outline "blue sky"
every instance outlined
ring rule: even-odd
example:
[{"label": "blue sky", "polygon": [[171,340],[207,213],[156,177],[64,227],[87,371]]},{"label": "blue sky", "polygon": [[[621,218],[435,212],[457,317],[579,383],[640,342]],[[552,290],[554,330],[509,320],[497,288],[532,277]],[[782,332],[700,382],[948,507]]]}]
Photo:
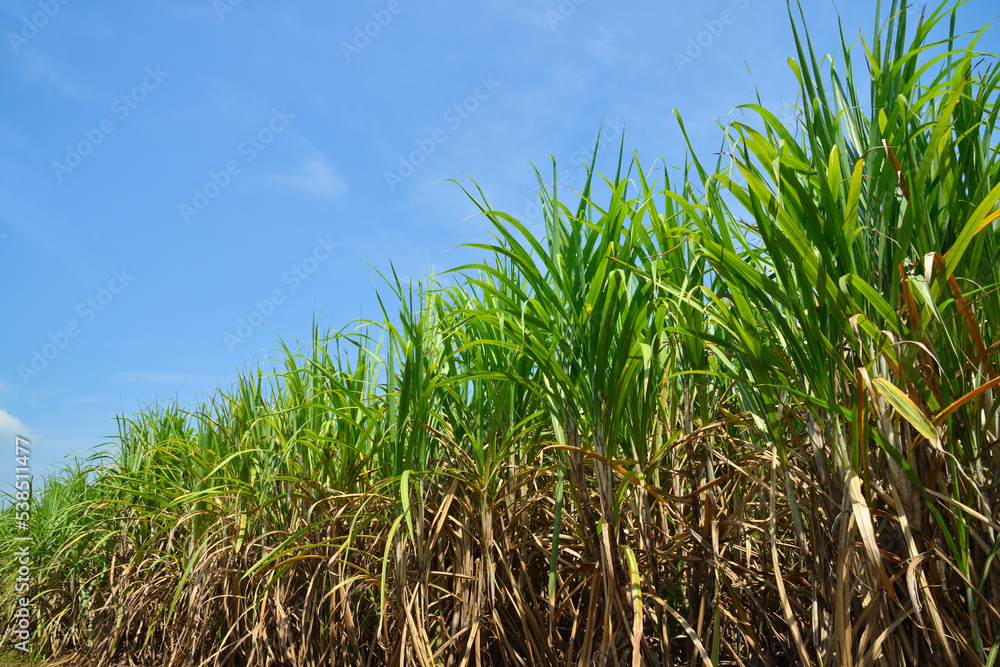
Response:
[{"label": "blue sky", "polygon": [[[237,369],[272,355],[277,337],[306,342],[313,317],[335,330],[358,318],[378,316],[376,269],[416,277],[466,262],[476,253],[456,246],[487,239],[487,226],[458,187],[445,179],[474,177],[495,206],[539,227],[532,162],[549,173],[549,154],[556,156],[564,186],[581,187],[584,161],[602,124],[610,141],[598,164],[610,172],[624,126],[626,149],[636,149],[647,169],[660,157],[672,165],[683,163],[685,150],[672,109],[679,108],[698,151],[705,156],[719,148],[719,122],[756,93],[774,110],[795,103],[795,87],[786,59],[794,53],[784,2],[749,0],[599,2],[595,0],[470,1],[398,0],[352,3],[184,0],[93,5],[79,0],[0,0],[0,74],[5,102],[0,113],[0,305],[4,320],[0,358],[0,442],[12,442],[15,432],[33,438],[33,470],[106,441],[115,429],[114,416],[160,400],[191,404],[233,381]],[[837,50],[837,11],[850,40],[873,29],[874,2],[806,3],[814,45],[825,54]],[[976,29],[997,16],[994,0],[971,0],[960,13],[960,29]],[[0,482],[12,480],[14,463],[0,462]],[[995,53],[1000,46],[993,30],[980,45]]]}]

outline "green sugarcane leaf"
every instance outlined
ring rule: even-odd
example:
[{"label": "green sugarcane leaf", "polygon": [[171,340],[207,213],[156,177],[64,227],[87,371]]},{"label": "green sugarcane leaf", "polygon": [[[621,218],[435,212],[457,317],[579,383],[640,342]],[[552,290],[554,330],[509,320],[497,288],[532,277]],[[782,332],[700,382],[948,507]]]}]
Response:
[{"label": "green sugarcane leaf", "polygon": [[938,441],[937,431],[932,423],[909,397],[893,384],[883,378],[874,378],[873,383],[877,391],[895,408],[898,413],[929,441],[937,445]]}]

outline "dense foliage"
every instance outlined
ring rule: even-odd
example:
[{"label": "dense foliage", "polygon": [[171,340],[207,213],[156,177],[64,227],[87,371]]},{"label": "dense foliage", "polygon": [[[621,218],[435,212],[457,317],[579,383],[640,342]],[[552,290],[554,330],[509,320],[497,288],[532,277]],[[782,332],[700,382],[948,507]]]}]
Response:
[{"label": "dense foliage", "polygon": [[[725,126],[725,149],[716,163],[648,171],[623,155],[614,178],[588,184],[572,207],[541,183],[545,236],[491,207],[477,187],[469,193],[495,228],[482,263],[456,268],[453,282],[403,286],[394,276],[382,301],[385,318],[317,339],[307,351],[290,350],[277,372],[255,369],[198,410],[154,409],[121,420],[118,449],[48,479],[35,509],[35,548],[41,560],[36,644],[45,655],[88,654],[99,665],[130,660],[160,665],[857,665],[993,664],[1000,646],[1000,512],[996,351],[1000,344],[1000,166],[996,136],[1000,79],[995,60],[977,52],[975,34],[957,45],[952,2],[912,22],[894,1],[867,42],[834,58],[818,58],[801,22],[793,21],[798,52],[789,63],[802,88],[793,130],[759,104],[741,106],[741,119]],[[8,588],[16,571],[6,558],[1,569]]]}]

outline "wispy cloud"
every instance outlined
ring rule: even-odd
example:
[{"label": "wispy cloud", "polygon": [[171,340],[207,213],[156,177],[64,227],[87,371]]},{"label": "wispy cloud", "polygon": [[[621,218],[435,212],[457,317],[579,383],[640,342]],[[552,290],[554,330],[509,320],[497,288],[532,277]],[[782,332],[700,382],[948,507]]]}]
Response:
[{"label": "wispy cloud", "polygon": [[333,164],[321,156],[317,155],[305,162],[296,172],[289,174],[277,174],[270,176],[268,180],[311,195],[332,199],[336,199],[348,191],[348,185],[336,169]]},{"label": "wispy cloud", "polygon": [[92,90],[64,70],[68,69],[61,66],[33,51],[25,51],[18,60],[22,74],[32,80],[42,82],[50,89],[54,89],[67,98],[89,105],[95,105],[97,101]]},{"label": "wispy cloud", "polygon": [[98,396],[79,396],[65,399],[64,405],[68,407],[76,407],[80,406],[87,407],[97,407],[114,409],[119,403],[110,397]]},{"label": "wispy cloud", "polygon": [[159,372],[118,372],[111,375],[115,381],[131,383],[162,384],[182,384],[213,385],[217,384],[217,379],[207,376],[181,373]]},{"label": "wispy cloud", "polygon": [[583,38],[582,42],[589,55],[598,60],[610,65],[619,61],[623,58],[613,42],[617,41],[616,36],[606,29],[600,28],[601,37],[593,37]]}]

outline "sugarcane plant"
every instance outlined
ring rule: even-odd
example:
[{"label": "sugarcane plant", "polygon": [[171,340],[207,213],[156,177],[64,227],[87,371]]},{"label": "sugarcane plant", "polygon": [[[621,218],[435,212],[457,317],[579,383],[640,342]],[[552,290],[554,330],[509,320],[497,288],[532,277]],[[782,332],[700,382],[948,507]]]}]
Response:
[{"label": "sugarcane plant", "polygon": [[[129,662],[171,665],[828,665],[995,664],[1000,645],[998,481],[997,349],[1000,345],[1000,164],[996,137],[1000,80],[995,58],[976,49],[982,33],[956,34],[957,1],[944,2],[916,20],[897,1],[876,4],[874,31],[854,44],[841,32],[838,57],[817,55],[800,6],[787,5],[796,48],[788,66],[800,90],[796,104],[779,112],[748,103],[721,130],[721,150],[710,164],[690,149],[685,165],[645,167],[620,144],[614,176],[596,174],[596,148],[580,192],[558,192],[538,170],[541,227],[496,210],[476,182],[459,184],[491,227],[492,241],[472,245],[482,259],[416,282],[385,271],[380,317],[314,336],[304,348],[280,342],[274,362],[243,371],[237,381],[197,407],[155,406],[121,418],[113,445],[53,473],[35,493],[37,657],[84,656],[98,666]],[[3,559],[0,582],[10,592],[17,567]],[[0,512],[0,534],[15,532],[10,507]]]}]

